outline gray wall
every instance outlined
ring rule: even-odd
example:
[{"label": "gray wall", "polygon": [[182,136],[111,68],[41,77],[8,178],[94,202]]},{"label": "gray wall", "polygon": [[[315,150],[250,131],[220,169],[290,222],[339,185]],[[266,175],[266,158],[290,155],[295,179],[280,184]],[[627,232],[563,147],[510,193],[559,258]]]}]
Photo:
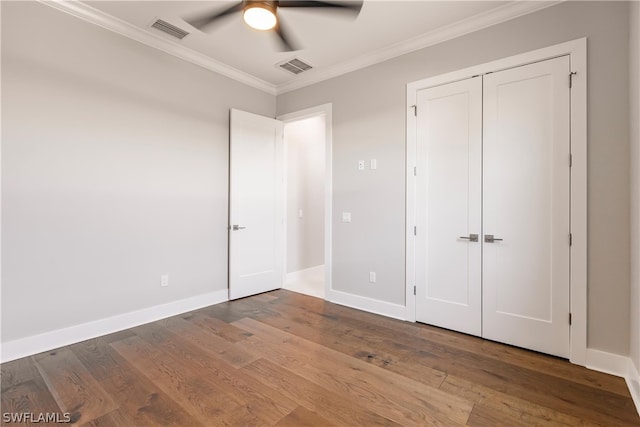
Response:
[{"label": "gray wall", "polygon": [[[333,287],[341,291],[404,305],[404,259],[405,85],[410,82],[535,49],[588,36],[589,157],[588,210],[589,225],[588,280],[588,346],[617,354],[629,355],[629,267],[630,263],[629,212],[629,173],[628,56],[629,4],[622,2],[568,2],[323,82],[277,96],[278,115],[326,103],[333,102]],[[359,158],[378,158],[377,174],[358,174],[356,165]],[[352,224],[341,224],[339,218],[341,211],[352,211]],[[379,282],[374,286],[368,284],[368,271],[373,271],[375,265]]]},{"label": "gray wall", "polygon": [[[325,121],[324,116],[317,116],[286,124],[284,133],[287,161],[287,267],[287,273],[295,272],[324,264],[324,209],[325,155]],[[300,209],[304,213],[301,219],[298,214]]]},{"label": "gray wall", "polygon": [[[276,98],[35,2],[2,2],[2,341],[11,340],[227,288],[228,114],[231,107],[274,117]],[[170,285],[166,289],[159,286],[161,273],[169,273]]]},{"label": "gray wall", "polygon": [[636,1],[631,4],[630,19],[631,24],[630,31],[630,90],[631,160],[631,299],[631,332],[630,349],[631,357],[639,373],[640,371],[640,2]]}]

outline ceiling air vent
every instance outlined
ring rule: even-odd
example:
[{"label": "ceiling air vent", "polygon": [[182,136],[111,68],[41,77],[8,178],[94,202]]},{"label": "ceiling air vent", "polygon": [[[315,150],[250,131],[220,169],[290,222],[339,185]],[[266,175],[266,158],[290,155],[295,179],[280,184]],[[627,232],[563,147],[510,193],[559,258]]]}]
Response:
[{"label": "ceiling air vent", "polygon": [[151,26],[170,35],[179,39],[183,39],[183,38],[190,33],[163,20],[157,19]]},{"label": "ceiling air vent", "polygon": [[313,67],[297,58],[293,59],[278,65],[282,68],[294,74],[299,74],[312,68]]}]

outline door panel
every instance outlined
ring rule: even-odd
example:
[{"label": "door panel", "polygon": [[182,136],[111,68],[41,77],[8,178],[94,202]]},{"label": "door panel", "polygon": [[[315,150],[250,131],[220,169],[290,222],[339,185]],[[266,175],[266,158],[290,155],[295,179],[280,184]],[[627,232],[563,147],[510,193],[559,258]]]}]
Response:
[{"label": "door panel", "polygon": [[[230,149],[230,170],[229,295],[231,300],[279,288],[282,284],[283,275],[284,237],[284,204],[283,125],[280,121],[232,109],[231,114]],[[235,230],[233,225],[239,226]]]},{"label": "door panel", "polygon": [[[569,58],[563,57],[486,75],[484,79],[483,169],[484,173],[483,199],[483,337],[564,357],[569,356],[569,193],[570,183],[569,154]],[[485,242],[487,234],[498,239],[492,243]]]},{"label": "door panel", "polygon": [[482,82],[480,77],[423,90],[418,93],[417,142],[417,200],[416,213],[417,221],[416,252],[416,320],[476,335],[481,335],[481,243],[461,238],[481,234],[481,188]]}]

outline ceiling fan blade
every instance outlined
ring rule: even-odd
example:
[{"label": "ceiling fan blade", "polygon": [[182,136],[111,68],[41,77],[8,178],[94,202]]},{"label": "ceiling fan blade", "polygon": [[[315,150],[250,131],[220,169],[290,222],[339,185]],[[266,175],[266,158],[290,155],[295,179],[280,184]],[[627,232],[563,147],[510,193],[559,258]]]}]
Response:
[{"label": "ceiling fan blade", "polygon": [[280,17],[274,29],[275,33],[278,35],[279,39],[282,44],[282,51],[294,51],[300,49],[296,45],[292,40],[287,31],[283,29],[282,23]]},{"label": "ceiling fan blade", "polygon": [[244,2],[241,2],[217,13],[212,14],[210,13],[202,14],[192,17],[187,18],[183,18],[187,23],[198,29],[202,30],[211,24],[218,19],[236,12],[242,11],[244,7]]},{"label": "ceiling fan blade", "polygon": [[335,10],[341,10],[354,13],[359,14],[364,2],[362,1],[333,2],[319,1],[293,0],[282,0],[278,2],[278,7],[314,8],[331,8]]}]

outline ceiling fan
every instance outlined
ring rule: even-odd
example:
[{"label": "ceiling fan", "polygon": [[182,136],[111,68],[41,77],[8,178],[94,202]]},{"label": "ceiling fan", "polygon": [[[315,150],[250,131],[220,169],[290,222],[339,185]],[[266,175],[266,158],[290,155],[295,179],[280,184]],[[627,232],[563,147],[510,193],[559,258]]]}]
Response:
[{"label": "ceiling fan", "polygon": [[364,1],[335,2],[296,0],[266,1],[245,0],[224,10],[185,18],[186,22],[198,29],[204,31],[221,18],[237,12],[242,12],[245,23],[254,29],[275,32],[281,43],[284,51],[298,50],[288,33],[286,32],[278,15],[278,8],[310,8],[332,10],[358,16]]}]

